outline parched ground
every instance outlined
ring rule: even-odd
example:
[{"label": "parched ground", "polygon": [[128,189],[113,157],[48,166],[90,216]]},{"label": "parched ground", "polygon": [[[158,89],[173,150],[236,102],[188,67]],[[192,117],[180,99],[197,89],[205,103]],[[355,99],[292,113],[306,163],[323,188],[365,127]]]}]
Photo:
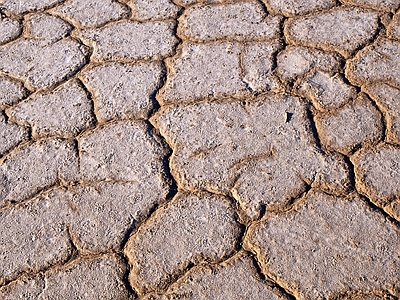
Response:
[{"label": "parched ground", "polygon": [[149,300],[186,299],[261,299],[396,300],[400,294],[400,0],[0,0],[0,299],[145,299]]}]

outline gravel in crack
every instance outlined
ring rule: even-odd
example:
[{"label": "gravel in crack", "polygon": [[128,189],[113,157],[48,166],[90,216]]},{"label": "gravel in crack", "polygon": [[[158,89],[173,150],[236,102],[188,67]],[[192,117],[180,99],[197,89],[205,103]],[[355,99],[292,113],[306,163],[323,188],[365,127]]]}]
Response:
[{"label": "gravel in crack", "polygon": [[309,14],[317,11],[324,10],[334,7],[336,4],[336,0],[312,0],[314,1],[304,0],[262,0],[271,11],[278,14],[282,14],[288,17],[298,16],[300,15]]},{"label": "gravel in crack", "polygon": [[94,97],[96,115],[99,121],[103,122],[115,119],[146,119],[154,108],[155,104],[154,94],[160,86],[164,69],[161,63],[157,62],[150,62],[148,63],[125,64],[119,63],[110,63],[97,66],[85,70],[81,76],[84,83],[92,93]]},{"label": "gravel in crack", "polygon": [[167,206],[156,211],[139,229],[129,240],[125,248],[125,252],[132,266],[130,276],[130,284],[141,294],[151,291],[157,291],[166,287],[169,282],[181,273],[191,264],[198,264],[205,261],[217,263],[233,253],[236,248],[240,231],[239,225],[235,220],[235,214],[228,200],[223,197],[204,193],[200,194],[186,194],[177,195]]},{"label": "gravel in crack", "polygon": [[387,142],[400,145],[400,89],[395,88],[385,83],[381,82],[377,82],[375,83],[369,84],[364,87],[365,92],[375,101],[380,109],[384,113],[386,120],[386,140]]},{"label": "gravel in crack", "polygon": [[25,128],[16,124],[6,121],[5,117],[0,113],[0,157],[5,154],[12,149],[22,142],[28,140],[29,138],[28,130]]},{"label": "gravel in crack", "polygon": [[357,53],[356,57],[346,62],[346,77],[353,83],[360,86],[377,81],[381,81],[392,84],[400,89],[400,42],[398,42],[386,39],[382,39],[371,45]]},{"label": "gravel in crack", "polygon": [[127,7],[116,1],[108,0],[97,1],[95,0],[71,0],[62,4],[51,10],[51,13],[58,15],[81,27],[88,28],[102,26],[109,22],[121,19],[129,16],[129,11]]},{"label": "gravel in crack", "polygon": [[49,299],[83,299],[87,300],[96,299],[113,299],[117,300],[134,299],[128,292],[124,283],[124,277],[126,270],[125,264],[120,258],[115,255],[103,255],[98,257],[88,258],[80,258],[64,266],[55,268],[43,275],[39,275],[25,278],[12,283],[0,291],[0,295],[4,300],[19,299],[23,299],[27,300],[36,299],[40,300]]},{"label": "gravel in crack", "polygon": [[157,299],[161,300],[184,299],[202,299],[204,300],[211,299],[249,300],[256,299],[284,300],[289,299],[284,296],[276,289],[274,289],[271,283],[260,279],[254,266],[254,263],[250,257],[242,252],[238,252],[235,256],[220,264],[211,266],[199,266],[192,269],[176,282],[170,286],[164,295],[156,296],[158,295],[147,296],[146,300]]},{"label": "gravel in crack", "polygon": [[178,41],[174,33],[175,21],[158,21],[140,22],[123,20],[118,22],[109,24],[99,29],[90,29],[78,31],[75,34],[80,38],[93,47],[94,52],[91,58],[94,61],[110,61],[121,60],[125,61],[146,60],[159,60],[165,57],[172,55],[174,48]]},{"label": "gravel in crack", "polygon": [[280,27],[281,17],[271,17],[267,16],[261,4],[254,1],[222,5],[217,5],[195,6],[187,9],[182,16],[179,23],[178,33],[182,38],[194,41],[210,41],[223,38],[238,40],[271,40],[280,38]]},{"label": "gravel in crack", "polygon": [[333,50],[338,52],[347,57],[351,55],[354,51],[368,42],[374,35],[378,28],[378,19],[379,15],[376,11],[353,7],[341,6],[325,12],[321,12],[316,14],[292,19],[286,23],[284,31],[290,43],[299,44],[306,46],[321,48],[325,50]]},{"label": "gravel in crack", "polygon": [[11,108],[6,110],[11,120],[24,125],[28,125],[32,127],[32,135],[35,137],[41,137],[55,135],[71,137],[86,129],[94,123],[94,116],[92,113],[92,103],[87,97],[85,90],[73,79],[63,84],[51,92],[40,93],[32,95],[28,99],[21,102]]},{"label": "gravel in crack", "polygon": [[400,167],[400,149],[397,147],[383,144],[375,148],[363,149],[356,153],[351,159],[353,162],[355,167],[356,183],[357,190],[368,196],[373,202],[379,204],[377,205],[385,204],[395,199],[399,199],[400,197],[399,173]]},{"label": "gravel in crack", "polygon": [[287,96],[267,95],[248,102],[233,100],[218,102],[203,102],[184,106],[179,105],[163,108],[152,119],[174,151],[170,161],[171,170],[179,185],[186,189],[201,189],[225,194],[232,192],[247,216],[253,219],[259,217],[262,204],[273,207],[285,205],[294,196],[303,192],[307,185],[317,185],[334,193],[344,192],[348,187],[348,170],[342,159],[331,155],[323,155],[317,148],[305,107],[298,98]]},{"label": "gravel in crack", "polygon": [[61,181],[71,182],[77,180],[78,166],[78,159],[74,143],[73,141],[52,138],[52,139],[41,140],[21,147],[4,157],[0,165],[0,207],[9,202],[19,202],[31,197],[40,191],[49,187]]},{"label": "gravel in crack", "polygon": [[398,253],[400,246],[400,233],[398,228],[377,211],[373,210],[355,195],[344,198],[334,197],[318,192],[311,192],[288,212],[268,215],[261,223],[252,225],[245,241],[245,247],[253,249],[256,253],[263,271],[268,274],[285,288],[301,299],[332,299],[340,293],[353,291],[366,293],[375,290],[394,290],[399,284],[400,259]]},{"label": "gravel in crack", "polygon": [[348,155],[358,147],[377,144],[381,140],[383,133],[383,126],[380,113],[373,105],[371,101],[365,96],[359,96],[357,100],[350,104],[338,109],[338,110],[329,114],[323,113],[319,113],[315,119],[316,127],[319,133],[321,143],[328,148],[341,153]]}]

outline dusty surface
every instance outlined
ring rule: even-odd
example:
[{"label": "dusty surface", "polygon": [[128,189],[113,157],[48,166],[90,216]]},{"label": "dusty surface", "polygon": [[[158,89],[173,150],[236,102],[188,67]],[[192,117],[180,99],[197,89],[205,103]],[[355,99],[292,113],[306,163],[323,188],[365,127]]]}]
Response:
[{"label": "dusty surface", "polygon": [[257,299],[397,300],[400,293],[400,0],[0,0],[0,299],[136,299],[159,300],[186,299]]}]

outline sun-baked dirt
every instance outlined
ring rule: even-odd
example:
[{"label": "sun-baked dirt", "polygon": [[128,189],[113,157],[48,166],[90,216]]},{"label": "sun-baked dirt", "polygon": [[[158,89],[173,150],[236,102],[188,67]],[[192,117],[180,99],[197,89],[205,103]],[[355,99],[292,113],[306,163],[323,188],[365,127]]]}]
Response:
[{"label": "sun-baked dirt", "polygon": [[0,299],[15,300],[74,299],[135,299],[158,300],[188,299],[355,300],[397,300],[400,293],[400,0],[4,0],[0,1]]}]

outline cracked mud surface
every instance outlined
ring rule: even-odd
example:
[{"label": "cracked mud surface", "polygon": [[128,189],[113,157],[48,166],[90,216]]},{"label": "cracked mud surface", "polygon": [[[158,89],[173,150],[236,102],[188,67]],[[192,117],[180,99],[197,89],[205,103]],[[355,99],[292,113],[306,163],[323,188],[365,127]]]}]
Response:
[{"label": "cracked mud surface", "polygon": [[0,9],[0,299],[163,299],[329,299],[400,299],[400,0],[36,0],[1,0]]}]

